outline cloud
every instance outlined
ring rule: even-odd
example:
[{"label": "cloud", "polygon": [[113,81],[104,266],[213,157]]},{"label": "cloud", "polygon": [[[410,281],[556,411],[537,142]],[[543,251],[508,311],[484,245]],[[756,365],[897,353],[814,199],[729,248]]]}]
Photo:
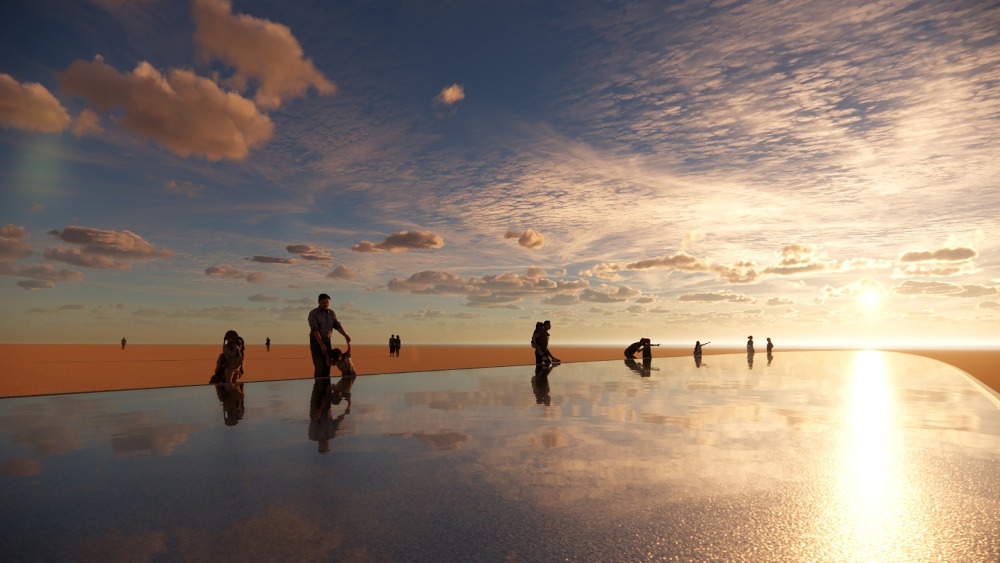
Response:
[{"label": "cloud", "polygon": [[667,255],[655,258],[637,261],[628,264],[624,267],[629,270],[643,270],[653,268],[665,268],[674,270],[695,272],[702,271],[707,271],[710,269],[708,263],[685,252],[679,252],[672,255]]},{"label": "cloud", "polygon": [[590,289],[585,289],[578,295],[581,301],[600,303],[616,303],[624,301],[639,294],[639,291],[627,286],[614,287],[614,286],[603,285],[596,288]]},{"label": "cloud", "polygon": [[304,54],[303,49],[288,26],[245,14],[234,14],[228,0],[193,0],[192,11],[196,27],[194,39],[204,56],[220,60],[234,68],[236,72],[228,81],[242,91],[252,79],[259,84],[254,98],[259,106],[270,109],[278,108],[283,102],[303,95],[311,87],[321,94],[333,94],[337,87],[324,77]]},{"label": "cloud", "polygon": [[774,306],[793,305],[794,301],[787,299],[778,297],[774,297],[767,300],[766,305],[770,306]]},{"label": "cloud", "polygon": [[734,293],[726,291],[715,291],[713,292],[705,292],[684,294],[678,297],[678,301],[695,302],[720,302],[743,303],[752,303],[756,300],[744,294]]},{"label": "cloud", "polygon": [[377,244],[370,241],[362,241],[352,247],[353,251],[366,253],[370,252],[387,251],[394,252],[410,250],[435,249],[444,247],[444,239],[440,236],[431,232],[417,231],[400,231],[389,236],[382,242]]},{"label": "cloud", "polygon": [[722,264],[714,264],[707,260],[701,259],[682,251],[673,254],[636,261],[626,264],[602,263],[580,273],[581,275],[599,277],[607,279],[620,279],[619,272],[654,269],[663,269],[691,273],[703,272],[708,273],[714,273],[717,278],[728,283],[750,283],[759,279],[761,274],[757,271],[755,263],[747,261],[739,262],[730,265]]},{"label": "cloud", "polygon": [[990,295],[994,295],[998,293],[997,287],[974,284],[961,285],[945,282],[927,282],[908,280],[898,285],[895,289],[898,294],[905,295],[932,295],[956,297],[980,297]]},{"label": "cloud", "polygon": [[225,264],[213,266],[206,268],[205,273],[207,276],[227,279],[243,279],[250,283],[260,283],[264,278],[264,272],[250,272],[237,269],[230,265]]},{"label": "cloud", "polygon": [[[524,297],[540,295],[549,295],[577,292],[589,287],[587,280],[559,280],[510,272],[506,273],[464,278],[445,271],[428,270],[415,273],[405,279],[392,278],[387,285],[390,291],[405,292],[421,295],[465,295],[469,306],[498,306],[498,304],[511,304]],[[631,296],[635,290],[624,288],[624,294]]]},{"label": "cloud", "polygon": [[70,124],[70,116],[57,99],[43,86],[37,83],[18,83],[12,76],[0,72],[0,126],[9,127],[22,130],[53,133],[62,131]]},{"label": "cloud", "polygon": [[633,314],[641,314],[646,312],[646,309],[640,305],[633,305],[626,308],[626,311]]},{"label": "cloud", "polygon": [[102,133],[103,129],[100,123],[100,118],[98,114],[89,108],[84,108],[73,121],[71,128],[72,133],[77,137],[89,135],[96,135]]},{"label": "cloud", "polygon": [[54,287],[53,281],[28,279],[29,280],[20,280],[16,284],[26,290],[32,290],[52,288]]},{"label": "cloud", "polygon": [[624,278],[618,273],[626,269],[623,265],[605,262],[596,264],[588,269],[580,271],[578,275],[585,277],[595,277],[608,280],[620,280]]},{"label": "cloud", "polygon": [[635,300],[636,303],[645,304],[652,303],[655,299],[652,297],[646,296],[642,296],[644,297],[640,297]]},{"label": "cloud", "polygon": [[291,258],[256,255],[251,257],[247,257],[246,260],[259,263],[276,264],[295,264],[299,261]]},{"label": "cloud", "polygon": [[937,261],[961,261],[973,259],[978,255],[975,249],[964,247],[956,248],[943,248],[933,251],[912,251],[902,254],[899,259],[900,262],[917,262],[934,260]]},{"label": "cloud", "polygon": [[61,311],[72,310],[82,310],[86,307],[80,304],[64,304],[57,308]]},{"label": "cloud", "polygon": [[43,256],[48,260],[57,261],[82,267],[98,269],[113,269],[126,270],[131,269],[131,265],[123,262],[118,261],[106,255],[88,253],[78,248],[50,248],[44,250]]},{"label": "cloud", "polygon": [[57,269],[47,264],[19,265],[4,262],[0,262],[0,275],[23,277],[56,282],[67,281],[77,281],[82,280],[84,276],[81,272],[64,269]]},{"label": "cloud", "polygon": [[765,268],[763,273],[774,275],[791,275],[829,270],[836,268],[836,262],[829,260],[825,253],[810,245],[794,244],[783,247],[779,254],[779,261],[776,265]]},{"label": "cloud", "polygon": [[579,304],[581,300],[578,296],[570,294],[556,294],[542,300],[542,304],[563,306]]},{"label": "cloud", "polygon": [[526,248],[534,250],[544,247],[544,236],[540,233],[532,229],[527,229],[522,231],[508,230],[505,235],[505,239],[517,239],[519,245]]},{"label": "cloud", "polygon": [[67,94],[82,97],[101,111],[122,110],[120,121],[132,133],[155,141],[180,156],[198,155],[213,161],[222,159],[243,160],[251,149],[264,143],[273,135],[273,124],[269,117],[259,112],[254,103],[235,93],[224,91],[213,81],[183,69],[170,69],[165,76],[147,62],[142,62],[128,75],[119,72],[99,59],[92,61],[75,61],[59,76],[60,88]]},{"label": "cloud", "polygon": [[252,294],[247,299],[251,302],[264,303],[277,302],[281,300],[281,298],[277,296],[268,295],[260,294]]},{"label": "cloud", "polygon": [[454,83],[442,89],[439,94],[435,98],[435,100],[445,105],[451,105],[465,99],[465,94],[464,87],[458,83]]},{"label": "cloud", "polygon": [[1000,309],[1000,303],[989,301],[984,301],[979,304],[979,308],[990,309]]},{"label": "cloud", "polygon": [[290,244],[286,246],[286,251],[292,254],[295,254],[304,260],[311,261],[328,261],[333,260],[333,256],[327,251],[308,244]]},{"label": "cloud", "polygon": [[18,260],[29,256],[33,253],[31,246],[26,240],[28,237],[26,230],[23,226],[12,224],[8,224],[0,227],[0,261]]},{"label": "cloud", "polygon": [[164,187],[167,192],[183,196],[192,199],[198,198],[205,187],[200,185],[194,184],[190,182],[173,180],[169,180],[164,183]]},{"label": "cloud", "polygon": [[356,273],[344,265],[338,265],[333,270],[326,274],[325,278],[344,280],[352,280],[356,278]]},{"label": "cloud", "polygon": [[150,243],[137,234],[127,230],[119,231],[77,226],[68,226],[61,230],[53,230],[48,233],[63,241],[73,244],[81,245],[83,254],[108,256],[123,259],[148,260],[158,258],[166,258],[173,255],[172,251],[161,249]]}]

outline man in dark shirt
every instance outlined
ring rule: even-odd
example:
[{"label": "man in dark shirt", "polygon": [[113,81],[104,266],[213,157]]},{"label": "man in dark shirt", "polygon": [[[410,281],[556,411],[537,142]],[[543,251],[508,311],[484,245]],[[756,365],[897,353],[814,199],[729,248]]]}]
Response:
[{"label": "man in dark shirt", "polygon": [[349,344],[351,339],[337,319],[335,313],[330,307],[330,295],[323,293],[318,296],[318,307],[309,312],[308,319],[310,330],[310,349],[314,367],[314,377],[330,377],[329,353],[332,348],[330,336],[334,329],[344,336],[345,340]]}]

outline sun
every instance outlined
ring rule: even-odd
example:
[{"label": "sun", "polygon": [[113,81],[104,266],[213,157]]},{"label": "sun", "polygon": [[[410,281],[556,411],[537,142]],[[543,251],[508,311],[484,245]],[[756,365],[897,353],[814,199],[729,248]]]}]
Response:
[{"label": "sun", "polygon": [[860,304],[867,308],[872,308],[877,307],[880,303],[882,298],[879,291],[872,289],[867,289],[858,294],[858,300]]}]

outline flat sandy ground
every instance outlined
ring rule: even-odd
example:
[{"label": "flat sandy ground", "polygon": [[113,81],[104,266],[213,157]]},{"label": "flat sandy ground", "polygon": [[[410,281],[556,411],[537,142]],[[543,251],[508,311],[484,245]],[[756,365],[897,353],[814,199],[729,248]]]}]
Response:
[{"label": "flat sandy ground", "polygon": [[[0,396],[10,396],[187,385],[207,383],[213,371],[220,346],[129,345],[125,351],[116,346],[76,345],[0,345]],[[404,346],[399,358],[389,358],[385,346],[354,346],[353,351],[354,362],[360,374],[368,374],[533,364],[532,350],[526,346]],[[261,346],[248,346],[246,357],[246,373],[242,381],[254,381],[305,378],[312,377],[313,370],[308,348],[304,346],[272,346],[270,353]],[[984,351],[957,350],[925,351],[905,350],[947,362],[973,375],[996,390],[1000,390],[1000,350]],[[555,347],[552,352],[565,362],[573,362],[621,359],[623,355],[620,347]],[[691,348],[654,348],[654,357],[689,356]],[[743,348],[708,348],[704,354],[743,353]]]}]

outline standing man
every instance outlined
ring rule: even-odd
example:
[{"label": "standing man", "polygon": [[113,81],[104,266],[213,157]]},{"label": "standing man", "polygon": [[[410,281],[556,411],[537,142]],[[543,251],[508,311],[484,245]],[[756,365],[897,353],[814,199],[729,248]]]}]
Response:
[{"label": "standing man", "polygon": [[330,295],[323,293],[318,296],[318,307],[311,310],[308,316],[308,322],[310,329],[310,349],[314,367],[314,377],[329,377],[330,373],[329,353],[332,347],[330,337],[333,330],[339,331],[349,345],[351,339],[337,319],[335,313],[330,307]]},{"label": "standing man", "polygon": [[121,349],[124,351],[126,347],[127,341],[125,337],[123,336],[121,340]]},{"label": "standing man", "polygon": [[269,337],[267,337],[265,343],[266,349],[268,352],[270,351],[271,341]]}]

